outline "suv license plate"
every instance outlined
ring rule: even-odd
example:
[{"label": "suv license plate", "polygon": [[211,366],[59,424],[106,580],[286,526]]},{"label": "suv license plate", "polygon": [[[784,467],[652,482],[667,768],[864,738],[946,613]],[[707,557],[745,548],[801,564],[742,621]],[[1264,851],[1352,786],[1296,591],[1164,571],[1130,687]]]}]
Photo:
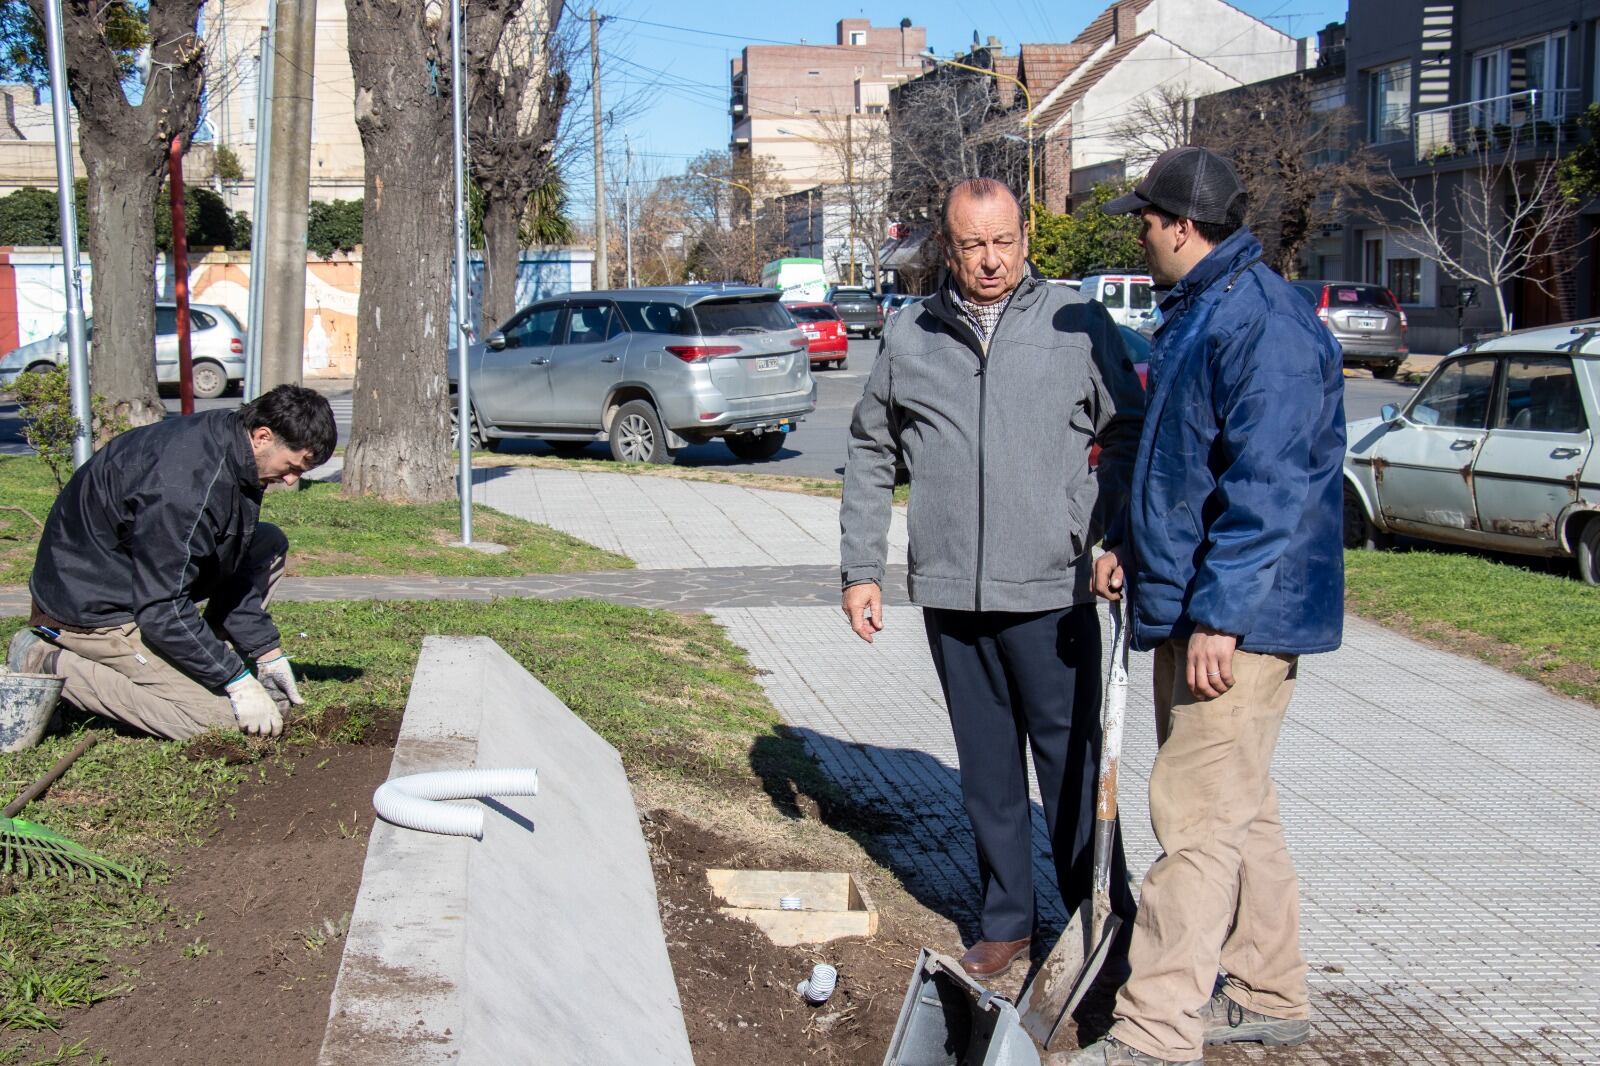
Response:
[{"label": "suv license plate", "polygon": [[771,371],[780,369],[782,362],[781,357],[765,357],[757,360],[755,364],[755,370],[758,372]]},{"label": "suv license plate", "polygon": [[1358,328],[1371,330],[1381,328],[1382,324],[1382,320],[1370,318],[1362,318],[1355,320]]}]

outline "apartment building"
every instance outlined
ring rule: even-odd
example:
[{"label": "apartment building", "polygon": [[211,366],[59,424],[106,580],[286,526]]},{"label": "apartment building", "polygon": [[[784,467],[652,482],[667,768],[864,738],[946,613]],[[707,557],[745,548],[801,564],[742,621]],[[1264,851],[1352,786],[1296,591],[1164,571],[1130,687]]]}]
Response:
[{"label": "apartment building", "polygon": [[[231,208],[251,210],[258,139],[257,116],[262,38],[267,22],[267,0],[226,0],[206,8],[204,35],[210,59],[207,118],[214,141],[233,150],[246,176],[242,182],[230,183],[226,194]],[[315,201],[362,198],[364,191],[364,154],[354,116],[355,82],[350,64],[346,9],[343,0],[320,0],[316,6],[316,17],[311,137],[310,198]]]},{"label": "apartment building", "polygon": [[[1576,120],[1600,89],[1600,0],[1513,4],[1489,0],[1351,0],[1348,19],[1347,96],[1356,111],[1361,135],[1402,183],[1424,183],[1429,197],[1437,179],[1439,203],[1451,212],[1457,203],[1456,191],[1485,173],[1499,174],[1506,153],[1514,153],[1521,176],[1501,179],[1526,181],[1528,171],[1575,148],[1582,135]],[[1466,279],[1452,277],[1416,247],[1412,222],[1393,206],[1374,199],[1368,209],[1381,217],[1376,221],[1353,220],[1343,233],[1342,272],[1352,279],[1384,285],[1394,291],[1409,314],[1413,350],[1442,352],[1481,331],[1500,328],[1494,297]],[[1585,205],[1575,237],[1587,237],[1581,254],[1550,257],[1539,269],[1545,285],[1530,277],[1509,282],[1504,293],[1514,326],[1531,326],[1600,314],[1600,275],[1588,250],[1600,221],[1600,203]],[[1447,217],[1445,228],[1461,232],[1456,220]],[[1470,291],[1475,305],[1461,308]]]}]

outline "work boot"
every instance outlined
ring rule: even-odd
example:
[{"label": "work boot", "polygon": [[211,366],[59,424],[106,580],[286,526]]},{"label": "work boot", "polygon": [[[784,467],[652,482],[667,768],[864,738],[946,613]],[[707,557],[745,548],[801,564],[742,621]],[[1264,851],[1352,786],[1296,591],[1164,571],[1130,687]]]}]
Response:
[{"label": "work boot", "polygon": [[9,644],[6,665],[13,673],[52,673],[54,664],[46,662],[48,656],[56,648],[41,638],[30,628],[22,628],[14,634]]},{"label": "work boot", "polygon": [[1310,1021],[1304,1018],[1286,1019],[1269,1016],[1249,1009],[1239,1004],[1219,989],[1201,1011],[1201,1018],[1206,1023],[1205,1044],[1212,1045],[1251,1042],[1271,1046],[1289,1046],[1301,1044],[1310,1038]]},{"label": "work boot", "polygon": [[981,980],[990,980],[1004,975],[1018,957],[1027,957],[1032,938],[1025,937],[1017,940],[1007,941],[993,941],[981,940],[973,945],[960,959],[961,966],[969,976]]},{"label": "work boot", "polygon": [[1179,1062],[1159,1058],[1136,1050],[1111,1037],[1107,1037],[1090,1045],[1074,1054],[1064,1053],[1053,1053],[1044,1058],[1042,1066],[1203,1066],[1203,1060],[1198,1059]]}]

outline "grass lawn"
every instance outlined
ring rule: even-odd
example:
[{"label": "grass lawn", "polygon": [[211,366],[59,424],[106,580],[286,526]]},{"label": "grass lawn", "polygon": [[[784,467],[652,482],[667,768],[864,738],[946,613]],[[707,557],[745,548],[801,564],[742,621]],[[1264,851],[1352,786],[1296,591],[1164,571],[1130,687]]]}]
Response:
[{"label": "grass lawn", "polygon": [[1600,590],[1567,575],[1541,573],[1468,552],[1388,551],[1347,551],[1347,607],[1360,615],[1482,659],[1568,695],[1600,705]]},{"label": "grass lawn", "polygon": [[[101,729],[102,741],[23,814],[143,873],[146,886],[0,878],[0,1063],[21,1061],[21,1046],[49,1054],[57,1046],[49,1034],[69,1008],[88,1005],[140,979],[113,966],[111,953],[144,940],[166,916],[160,888],[182,846],[197,843],[247,775],[262,774],[283,746],[326,740],[355,742],[377,721],[401,710],[423,636],[436,633],[483,634],[496,640],[619,749],[632,780],[714,788],[734,777],[748,780],[754,763],[813,794],[829,792],[799,741],[783,732],[744,655],[709,618],[584,601],[501,600],[491,604],[451,602],[283,603],[273,609],[289,651],[304,675],[305,712],[280,741],[248,741],[236,734],[216,734],[189,744],[119,736],[92,720],[78,727]],[[76,742],[77,735],[55,735],[32,751],[0,757],[0,796],[12,797]],[[10,632],[20,619],[0,619],[0,632]]]},{"label": "grass lawn", "polygon": [[[496,556],[447,545],[459,535],[459,508],[455,502],[421,505],[401,505],[370,498],[344,498],[336,484],[308,483],[298,492],[270,492],[265,499],[262,518],[279,524],[290,538],[290,575],[329,576],[353,574],[505,577],[529,574],[632,568],[632,561],[555,530],[481,507],[474,508],[475,538],[506,545],[512,550]],[[57,491],[45,464],[32,457],[0,456],[0,585],[25,583],[32,568],[40,528]]]}]

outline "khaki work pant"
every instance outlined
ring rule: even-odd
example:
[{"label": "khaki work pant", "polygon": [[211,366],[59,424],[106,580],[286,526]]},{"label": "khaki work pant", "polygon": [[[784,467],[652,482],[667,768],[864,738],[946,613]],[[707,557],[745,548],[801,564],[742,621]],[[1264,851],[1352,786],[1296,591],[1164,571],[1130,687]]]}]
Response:
[{"label": "khaki work pant", "polygon": [[1159,749],[1150,783],[1150,809],[1154,831],[1163,852],[1144,880],[1129,955],[1131,976],[1118,995],[1112,1036],[1132,1048],[1166,1060],[1182,1062],[1202,1059],[1205,1026],[1200,1014],[1212,994],[1219,969],[1226,974],[1225,994],[1246,1008],[1277,1018],[1305,1018],[1309,1012],[1305,962],[1299,947],[1298,880],[1284,840],[1270,762],[1295,683],[1296,657],[1236,652],[1232,664],[1235,685],[1218,699],[1202,700],[1192,694],[1186,682],[1187,641],[1172,640],[1155,651],[1155,701]]},{"label": "khaki work pant", "polygon": [[[59,648],[52,671],[66,679],[61,696],[84,711],[101,715],[166,739],[187,739],[213,728],[236,729],[231,702],[226,695],[201,685],[145,644],[135,622],[117,626],[86,630],[62,630],[51,641]],[[267,606],[286,566],[286,542],[274,528],[262,536],[266,549],[258,563],[267,569],[240,575],[242,581],[265,582],[262,606]],[[220,631],[224,619],[208,619]]]}]

